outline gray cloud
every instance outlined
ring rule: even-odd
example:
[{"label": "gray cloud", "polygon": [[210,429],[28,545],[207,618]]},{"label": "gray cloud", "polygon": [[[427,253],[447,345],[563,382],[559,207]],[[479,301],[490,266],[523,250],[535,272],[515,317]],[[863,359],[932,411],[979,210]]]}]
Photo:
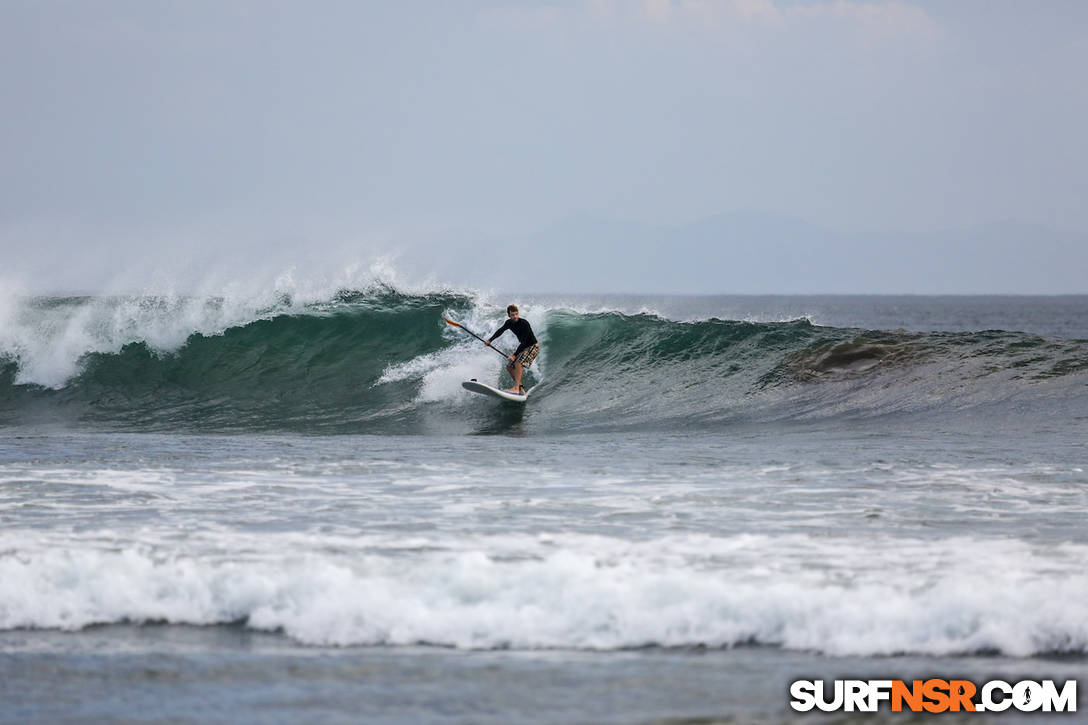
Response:
[{"label": "gray cloud", "polygon": [[[33,288],[99,288],[121,279],[245,274],[257,267],[328,268],[395,254],[414,275],[452,275],[469,283],[488,284],[493,267],[512,255],[537,272],[534,289],[562,288],[568,275],[540,258],[562,243],[548,232],[584,215],[646,227],[685,228],[721,213],[758,208],[770,218],[798,217],[841,238],[869,239],[871,274],[902,256],[908,234],[938,234],[1013,219],[1036,225],[1057,240],[1087,231],[1088,99],[1080,88],[1088,54],[1082,31],[1088,12],[1079,3],[775,2],[768,0],[640,2],[464,2],[441,3],[257,2],[8,2],[0,10],[0,89],[6,102],[0,149],[0,240],[8,275]],[[647,270],[604,268],[585,285],[651,291],[698,282],[665,257]],[[1029,244],[1002,252],[1009,268],[981,276],[965,266],[937,291],[1011,291],[1033,250]],[[588,259],[630,250],[635,258],[654,258],[651,235],[642,244],[603,234],[579,246]],[[818,292],[874,291],[833,265],[822,273]],[[1055,241],[1051,269],[1088,268],[1088,251]],[[932,276],[900,279],[897,291],[930,290]],[[718,245],[687,250],[716,260]],[[758,291],[791,292],[771,278]],[[756,242],[776,232],[774,223],[751,234]]]}]

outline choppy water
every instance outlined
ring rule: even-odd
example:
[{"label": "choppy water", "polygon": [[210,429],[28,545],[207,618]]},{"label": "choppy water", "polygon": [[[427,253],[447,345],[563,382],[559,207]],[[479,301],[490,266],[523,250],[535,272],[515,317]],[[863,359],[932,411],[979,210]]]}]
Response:
[{"label": "choppy water", "polygon": [[497,328],[504,307],[459,294],[408,295],[377,289],[308,303],[282,299],[262,307],[223,300],[35,299],[8,305],[0,408],[0,722],[356,722],[642,722],[789,721],[788,682],[799,676],[1076,678],[1088,671],[1088,455],[1088,299],[728,298],[530,300],[521,307],[544,343],[531,400],[520,408],[461,391],[459,380],[498,370],[499,358],[440,321],[445,313],[482,332]]}]

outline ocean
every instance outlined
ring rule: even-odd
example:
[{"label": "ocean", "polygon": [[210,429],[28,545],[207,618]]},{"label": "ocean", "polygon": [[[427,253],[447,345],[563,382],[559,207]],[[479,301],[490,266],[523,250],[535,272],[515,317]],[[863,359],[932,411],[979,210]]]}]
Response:
[{"label": "ocean", "polygon": [[[704,297],[539,295],[513,300],[466,291],[373,287],[304,295],[5,297],[0,303],[0,723],[612,723],[624,725],[928,720],[902,712],[801,714],[790,707],[793,680],[927,679],[1088,681],[1088,297]],[[534,327],[543,351],[526,377],[533,390],[525,406],[472,395],[459,385],[468,378],[506,385],[500,358],[442,317],[485,335],[497,329],[511,300]],[[1077,715],[1013,711],[961,716],[969,722],[1071,722]]]}]

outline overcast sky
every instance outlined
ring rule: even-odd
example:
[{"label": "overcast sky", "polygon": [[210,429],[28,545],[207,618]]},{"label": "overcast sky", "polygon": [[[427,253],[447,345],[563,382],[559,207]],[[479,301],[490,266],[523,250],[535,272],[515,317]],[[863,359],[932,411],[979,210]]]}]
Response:
[{"label": "overcast sky", "polygon": [[[513,259],[528,266],[546,250],[515,243],[580,216],[667,227],[735,211],[791,216],[845,234],[928,233],[1014,220],[1076,235],[1088,234],[1088,3],[991,0],[924,2],[721,0],[454,0],[427,2],[281,2],[273,0],[78,1],[0,0],[0,244],[5,262],[0,281],[34,290],[103,288],[141,276],[245,274],[259,266],[334,269],[397,253],[406,269],[485,285],[492,270],[473,271],[448,256],[476,245],[474,259]],[[654,278],[615,280],[602,268],[600,288],[657,290]],[[864,292],[829,270],[818,291]],[[1088,250],[1074,250],[1054,268],[1088,267]],[[616,251],[621,239],[593,239],[598,255]],[[542,279],[536,289],[562,288],[560,279]],[[912,291],[907,277],[892,292]]]}]

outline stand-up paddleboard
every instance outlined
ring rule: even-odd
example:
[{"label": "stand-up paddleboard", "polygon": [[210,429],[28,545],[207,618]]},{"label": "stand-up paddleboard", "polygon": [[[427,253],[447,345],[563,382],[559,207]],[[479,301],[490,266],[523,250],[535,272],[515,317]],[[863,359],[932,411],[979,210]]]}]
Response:
[{"label": "stand-up paddleboard", "polygon": [[525,394],[517,394],[508,392],[479,382],[475,379],[462,382],[462,387],[469,391],[509,401],[523,403],[527,400],[528,395],[533,388],[528,388]]}]

